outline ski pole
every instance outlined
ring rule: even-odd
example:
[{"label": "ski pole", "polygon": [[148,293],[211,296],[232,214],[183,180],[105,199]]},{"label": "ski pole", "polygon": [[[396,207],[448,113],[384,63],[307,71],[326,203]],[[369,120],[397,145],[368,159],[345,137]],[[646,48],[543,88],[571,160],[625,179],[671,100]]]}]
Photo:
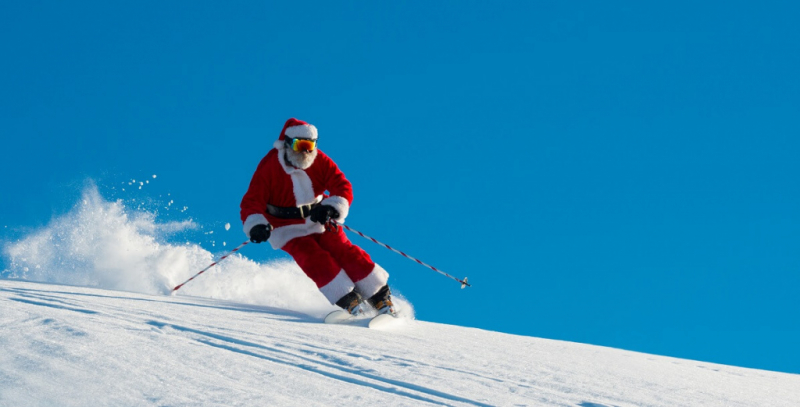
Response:
[{"label": "ski pole", "polygon": [[246,241],[240,245],[224,255],[214,262],[181,284],[177,286],[172,289],[172,294],[179,289],[184,285],[206,271],[220,262],[243,247],[251,241]]},{"label": "ski pole", "polygon": [[335,220],[331,220],[331,223],[336,226],[340,226],[365,238],[377,244],[416,262],[421,265],[459,282],[462,284],[461,287],[463,289],[468,286],[472,287],[468,282],[467,276],[462,280],[455,277],[421,261],[404,253],[403,252],[393,248],[386,244],[382,243],[375,239],[345,225],[337,222]]}]

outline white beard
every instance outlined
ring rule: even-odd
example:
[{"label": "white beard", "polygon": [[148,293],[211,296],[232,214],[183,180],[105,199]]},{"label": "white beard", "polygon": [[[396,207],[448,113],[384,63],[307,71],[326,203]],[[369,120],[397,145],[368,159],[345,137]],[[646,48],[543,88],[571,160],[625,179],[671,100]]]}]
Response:
[{"label": "white beard", "polygon": [[305,170],[311,166],[317,156],[317,149],[313,150],[311,153],[297,152],[291,149],[286,148],[286,157],[289,163],[290,164],[297,168]]}]

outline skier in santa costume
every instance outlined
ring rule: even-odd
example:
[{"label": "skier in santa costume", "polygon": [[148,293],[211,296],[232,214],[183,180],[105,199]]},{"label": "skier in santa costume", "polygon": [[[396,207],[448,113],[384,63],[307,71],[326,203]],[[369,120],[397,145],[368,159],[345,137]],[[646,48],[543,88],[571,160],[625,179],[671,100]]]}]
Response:
[{"label": "skier in santa costume", "polygon": [[353,197],[351,184],[333,161],[316,147],[318,135],[316,127],[303,121],[292,118],[286,122],[274,146],[261,161],[241,202],[241,217],[245,234],[255,243],[268,241],[274,249],[281,249],[290,254],[308,277],[314,281],[321,292],[328,300],[354,315],[362,313],[364,299],[380,313],[396,314],[388,285],[388,273],[380,266],[374,263],[366,252],[349,241],[341,227],[330,227],[330,219],[342,224],[348,214]]}]

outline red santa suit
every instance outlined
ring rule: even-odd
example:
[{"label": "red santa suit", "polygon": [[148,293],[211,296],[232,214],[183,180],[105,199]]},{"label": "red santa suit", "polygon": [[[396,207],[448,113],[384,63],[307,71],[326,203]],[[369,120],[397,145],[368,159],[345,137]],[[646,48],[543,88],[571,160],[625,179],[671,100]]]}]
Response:
[{"label": "red santa suit", "polygon": [[308,123],[294,119],[288,119],[274,147],[261,161],[254,174],[249,187],[241,202],[241,217],[245,234],[249,237],[250,230],[257,224],[271,225],[273,229],[268,241],[274,249],[282,249],[291,255],[307,276],[315,282],[320,290],[332,304],[355,288],[366,299],[377,293],[387,283],[388,273],[370,259],[369,255],[360,248],[352,244],[341,229],[326,231],[324,225],[313,222],[307,217],[303,219],[288,219],[275,217],[267,211],[267,204],[279,207],[295,207],[317,203],[334,207],[339,214],[336,222],[343,223],[348,213],[353,197],[351,184],[333,161],[321,151],[317,150],[317,155],[312,164],[304,170],[297,168],[286,162],[285,137],[317,139],[317,129]]}]

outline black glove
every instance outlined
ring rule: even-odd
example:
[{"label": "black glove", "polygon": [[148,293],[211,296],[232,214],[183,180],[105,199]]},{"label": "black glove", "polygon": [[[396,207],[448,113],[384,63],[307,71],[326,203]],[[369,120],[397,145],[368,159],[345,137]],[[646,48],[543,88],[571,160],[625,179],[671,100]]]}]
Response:
[{"label": "black glove", "polygon": [[310,210],[310,217],[311,221],[316,223],[325,224],[332,218],[338,218],[339,214],[337,210],[333,207],[329,205],[319,205]]},{"label": "black glove", "polygon": [[254,243],[261,243],[266,241],[269,239],[271,232],[271,228],[263,224],[259,224],[250,229],[250,241]]}]

